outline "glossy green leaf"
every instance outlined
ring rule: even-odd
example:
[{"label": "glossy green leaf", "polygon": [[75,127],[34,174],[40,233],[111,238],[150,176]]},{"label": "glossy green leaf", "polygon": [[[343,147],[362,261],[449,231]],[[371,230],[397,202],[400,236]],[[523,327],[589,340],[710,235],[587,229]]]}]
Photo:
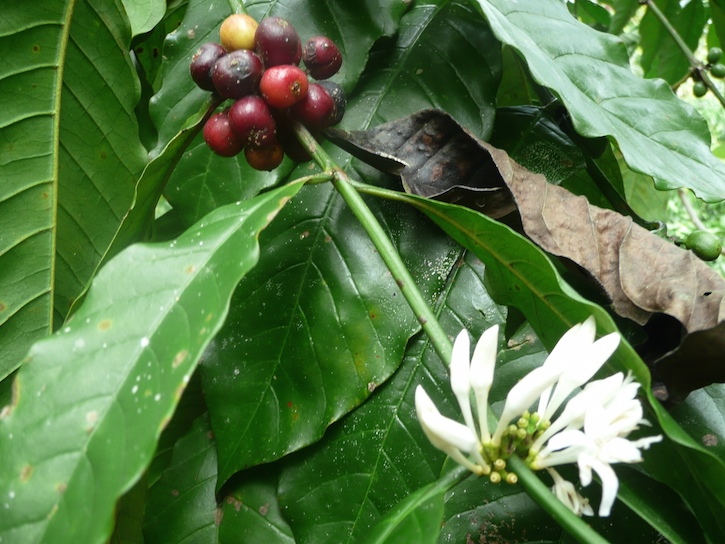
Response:
[{"label": "glossy green leaf", "polygon": [[[456,418],[459,410],[448,385],[447,369],[433,350],[426,336],[420,334],[412,341],[402,365],[391,380],[377,390],[368,401],[329,430],[322,441],[290,458],[288,466],[282,470],[279,487],[280,503],[299,543],[332,544],[362,542],[381,517],[412,493],[438,479],[445,456],[431,446],[423,434],[415,415],[414,392],[418,383],[423,386],[445,415]],[[468,328],[473,334],[503,320],[500,309],[493,304],[483,286],[483,270],[480,262],[470,256],[458,265],[447,269],[448,281],[437,303],[442,324],[452,337],[463,328]],[[322,510],[318,505],[330,505]]]},{"label": "glossy green leaf", "polygon": [[459,466],[455,468],[449,473],[443,476],[440,480],[422,488],[411,494],[388,513],[375,527],[365,541],[365,544],[390,544],[402,542],[415,542],[421,544],[437,544],[444,512],[444,495],[454,483],[467,473],[467,469]]},{"label": "glossy green leaf", "polygon": [[[219,448],[220,485],[237,470],[275,459],[319,439],[328,425],[362,402],[374,388],[387,379],[401,361],[406,341],[420,326],[369,239],[335,191],[327,185],[306,188],[263,235],[261,264],[239,285],[229,319],[214,344],[218,354],[202,367],[212,423]],[[471,98],[456,105],[460,116],[476,119],[481,131],[490,130],[489,120],[480,121],[481,110],[493,113],[494,88],[483,86],[497,82],[499,54],[495,51],[470,59],[452,54],[463,42],[497,45],[484,24],[467,6],[454,2],[443,5],[419,4],[403,17],[399,39],[414,50],[405,59],[378,51],[373,54],[374,64],[361,80],[359,93],[351,100],[344,123],[366,127],[373,119],[398,114],[423,103],[437,105],[437,100],[424,89],[438,84],[444,64],[452,88],[466,89]],[[429,297],[438,292],[450,262],[451,241],[409,209],[373,203],[374,210],[391,236],[423,290]],[[437,43],[436,70],[425,70],[424,55],[439,29],[457,29],[448,49]],[[410,85],[404,101],[393,100],[385,91],[394,86]],[[492,63],[481,83],[476,82],[482,62],[490,57]],[[413,86],[411,76],[424,67]],[[397,56],[403,50],[388,44]],[[309,173],[303,165],[295,173]]]},{"label": "glossy green leaf", "polygon": [[2,220],[0,227],[0,326],[0,379],[8,375],[19,364],[32,343],[58,327],[111,238],[131,198],[135,178],[145,162],[145,153],[138,139],[133,109],[138,96],[138,83],[126,51],[131,37],[123,14],[113,2],[55,1],[42,3],[19,2],[5,8],[0,25],[0,41],[6,54],[0,68],[0,84],[5,98],[0,119],[0,164]]},{"label": "glossy green leaf", "polygon": [[208,417],[204,416],[195,421],[189,432],[177,442],[174,448],[171,464],[157,483],[150,489],[144,524],[144,541],[158,544],[216,544],[218,531],[218,518],[215,491],[217,473],[216,468],[217,459],[215,446]]},{"label": "glossy green leaf", "polygon": [[132,36],[136,36],[151,31],[162,19],[166,11],[167,2],[164,0],[122,0],[123,5],[131,25]]},{"label": "glossy green leaf", "polygon": [[[219,450],[221,484],[239,469],[274,460],[320,438],[329,424],[359,404],[398,367],[408,338],[420,327],[397,286],[361,227],[329,184],[306,187],[261,236],[262,252],[258,266],[241,282],[233,298],[229,318],[215,340],[213,355],[201,367],[204,386]],[[453,258],[451,241],[407,208],[377,209],[424,292],[431,296],[438,292]]]},{"label": "glossy green leaf", "polygon": [[658,80],[644,80],[632,74],[624,45],[613,36],[595,31],[571,17],[563,3],[556,0],[520,0],[515,3],[505,0],[476,0],[497,37],[520,52],[526,59],[533,78],[556,93],[567,108],[577,131],[586,137],[613,136],[631,169],[654,177],[658,189],[689,187],[704,200],[713,201],[725,198],[725,165],[712,155],[706,123],[693,108],[676,98],[665,82]]},{"label": "glossy green leaf", "polygon": [[0,469],[0,495],[4,497],[0,536],[5,542],[68,542],[101,543],[110,536],[114,503],[120,495],[131,487],[150,462],[156,443],[205,347],[224,321],[232,291],[241,277],[258,261],[257,235],[300,188],[297,182],[247,202],[221,208],[172,243],[133,245],[103,267],[73,321],[53,336],[35,344],[16,379],[14,401],[0,420],[0,457],[5,460]]},{"label": "glossy green leaf", "polygon": [[[639,26],[640,44],[642,51],[640,63],[645,72],[645,77],[658,77],[664,79],[672,86],[688,75],[690,68],[690,62],[680,49],[662,24],[651,11],[648,9]],[[696,50],[708,18],[705,7],[702,0],[691,0],[683,5],[677,0],[656,0],[656,4],[675,29],[679,35],[692,51]]]},{"label": "glossy green leaf", "polygon": [[[153,229],[156,206],[169,179],[194,137],[201,131],[204,120],[211,115],[210,110],[214,103],[210,102],[200,111],[190,118],[177,136],[171,140],[164,150],[149,162],[137,182],[132,203],[123,218],[112,240],[96,267],[96,272],[123,249],[134,243],[149,240]],[[89,282],[72,306],[71,312],[77,308],[90,284]]]}]

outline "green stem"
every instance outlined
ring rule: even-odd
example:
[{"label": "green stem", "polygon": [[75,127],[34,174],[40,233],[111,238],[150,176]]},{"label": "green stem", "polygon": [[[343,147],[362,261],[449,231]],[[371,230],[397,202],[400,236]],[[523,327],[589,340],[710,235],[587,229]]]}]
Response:
[{"label": "green stem", "polygon": [[452,347],[450,340],[423,296],[388,236],[370,209],[355,188],[353,182],[341,168],[340,169],[302,124],[296,122],[295,129],[297,137],[324,172],[333,172],[333,184],[367,233],[423,328],[441,359],[449,365]]},{"label": "green stem", "polygon": [[229,5],[233,14],[246,14],[246,11],[243,0],[228,0]]},{"label": "green stem", "polygon": [[647,5],[648,8],[660,22],[690,63],[692,71],[696,73],[696,77],[702,80],[705,84],[720,102],[723,107],[725,107],[725,99],[710,78],[704,64],[697,58],[684,41],[679,34],[653,0],[643,0],[639,3]]},{"label": "green stem", "polygon": [[533,473],[523,460],[513,454],[507,461],[509,469],[518,476],[518,482],[530,496],[568,532],[582,544],[608,544],[610,543],[585,522],[571,511],[553,495],[552,491]]}]

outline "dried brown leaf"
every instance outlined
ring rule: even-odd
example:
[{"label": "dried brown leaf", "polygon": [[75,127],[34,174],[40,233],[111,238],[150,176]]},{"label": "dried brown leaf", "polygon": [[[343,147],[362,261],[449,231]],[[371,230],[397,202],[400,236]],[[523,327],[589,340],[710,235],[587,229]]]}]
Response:
[{"label": "dried brown leaf", "polygon": [[[725,366],[722,362],[725,351],[725,280],[693,254],[635,224],[630,217],[589,204],[585,197],[575,195],[563,188],[548,183],[543,175],[532,173],[513,161],[505,152],[477,139],[443,111],[425,110],[409,117],[384,124],[368,131],[348,133],[333,131],[334,141],[355,155],[385,170],[400,174],[406,191],[423,196],[465,205],[497,219],[517,207],[524,232],[537,244],[549,253],[572,261],[588,272],[605,290],[616,313],[643,325],[655,314],[665,314],[676,318],[687,332],[681,347],[659,360],[656,367],[668,386],[680,398],[694,388],[725,379]],[[696,353],[699,360],[691,361]]]}]

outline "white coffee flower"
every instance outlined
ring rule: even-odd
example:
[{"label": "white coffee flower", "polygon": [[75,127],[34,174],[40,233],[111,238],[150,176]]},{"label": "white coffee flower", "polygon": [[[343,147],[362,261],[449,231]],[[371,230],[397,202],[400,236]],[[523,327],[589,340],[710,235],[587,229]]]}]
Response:
[{"label": "white coffee flower", "polygon": [[[498,326],[490,327],[480,338],[470,360],[470,343],[467,331],[461,331],[454,342],[450,368],[451,387],[461,409],[465,425],[441,415],[421,386],[416,389],[416,410],[424,432],[433,445],[476,474],[487,474],[494,484],[504,479],[511,483],[516,482],[517,476],[506,471],[506,459],[511,455],[520,456],[534,470],[548,468],[555,482],[553,493],[577,515],[594,514],[586,499],[577,493],[572,483],[565,480],[551,467],[569,463],[578,464],[582,486],[592,482],[592,470],[600,476],[603,490],[599,516],[608,516],[616,497],[619,481],[610,464],[642,462],[641,450],[663,438],[658,436],[631,441],[625,438],[641,424],[646,424],[641,403],[636,397],[639,386],[631,377],[618,373],[605,379],[588,382],[619,346],[620,336],[614,333],[595,340],[596,328],[594,317],[565,332],[542,366],[533,370],[512,387],[507,396],[499,422],[493,434],[488,433],[488,396],[493,380],[497,348]],[[475,396],[476,422],[471,403],[471,391]],[[528,411],[536,402],[538,409],[533,415]],[[563,404],[559,418],[550,420]],[[582,385],[582,390],[564,403]]]}]

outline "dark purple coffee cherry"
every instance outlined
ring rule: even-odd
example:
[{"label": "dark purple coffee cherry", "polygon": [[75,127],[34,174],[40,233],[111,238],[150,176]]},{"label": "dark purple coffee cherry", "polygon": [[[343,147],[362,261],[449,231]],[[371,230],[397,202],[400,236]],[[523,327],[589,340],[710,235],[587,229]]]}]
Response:
[{"label": "dark purple coffee cherry", "polygon": [[342,119],[345,113],[347,100],[345,92],[342,86],[334,82],[326,81],[321,81],[316,83],[325,90],[332,98],[336,105],[335,115],[330,120],[330,126],[337,125]]},{"label": "dark purple coffee cherry", "polygon": [[266,171],[270,171],[278,167],[284,159],[284,151],[280,143],[274,142],[273,144],[263,147],[249,147],[245,148],[245,157],[249,165],[256,170]]},{"label": "dark purple coffee cherry", "polygon": [[301,39],[290,22],[280,17],[267,17],[260,22],[255,33],[255,48],[266,68],[285,64],[298,65],[302,55]]},{"label": "dark purple coffee cherry", "polygon": [[314,78],[320,80],[328,79],[337,73],[342,64],[342,56],[339,49],[333,41],[324,36],[314,37],[307,41],[303,50],[303,54],[302,59],[308,70],[309,75]]},{"label": "dark purple coffee cherry", "polygon": [[192,58],[190,65],[190,71],[193,81],[202,89],[214,92],[215,88],[212,80],[211,71],[216,62],[227,53],[225,49],[217,43],[213,42],[209,42],[200,46]]},{"label": "dark purple coffee cherry", "polygon": [[260,147],[270,146],[275,140],[276,123],[269,108],[263,99],[257,96],[246,96],[234,102],[229,111],[229,117],[231,128],[244,143],[249,146]]},{"label": "dark purple coffee cherry", "polygon": [[336,118],[336,105],[333,99],[330,95],[320,84],[309,83],[307,95],[290,108],[291,114],[308,127],[322,129],[332,126],[331,121]]},{"label": "dark purple coffee cherry", "polygon": [[255,93],[263,72],[263,66],[259,57],[252,51],[242,49],[233,51],[222,57],[215,63],[212,69],[212,78],[214,86],[219,94],[225,98],[236,99]]},{"label": "dark purple coffee cherry", "polygon": [[223,157],[231,157],[240,153],[244,146],[244,143],[231,129],[227,110],[213,114],[206,122],[203,129],[203,136],[206,143],[213,152]]}]

